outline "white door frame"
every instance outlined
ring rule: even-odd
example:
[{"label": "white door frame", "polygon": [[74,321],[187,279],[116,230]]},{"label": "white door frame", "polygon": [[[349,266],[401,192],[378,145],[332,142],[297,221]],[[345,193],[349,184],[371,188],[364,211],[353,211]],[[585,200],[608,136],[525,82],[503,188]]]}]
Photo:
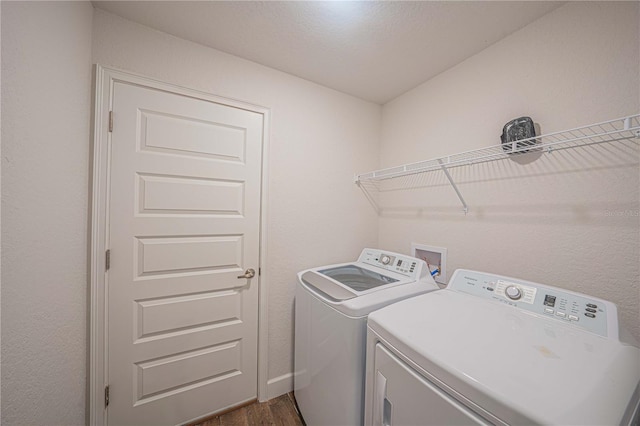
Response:
[{"label": "white door frame", "polygon": [[106,329],[107,325],[105,313],[108,311],[105,282],[106,251],[109,247],[108,234],[109,182],[111,135],[109,131],[109,121],[114,83],[123,82],[152,88],[172,93],[243,109],[263,115],[263,131],[260,220],[260,258],[259,265],[261,272],[258,278],[259,291],[258,336],[258,400],[263,401],[268,399],[267,389],[268,373],[268,318],[266,262],[267,223],[266,212],[268,181],[268,151],[270,120],[270,109],[233,99],[225,98],[163,82],[127,72],[105,67],[98,64],[95,68],[94,114],[92,123],[93,141],[93,153],[90,257],[89,342],[89,415],[88,424],[102,426],[106,421],[105,398],[104,393],[108,375],[106,357],[108,346]]}]

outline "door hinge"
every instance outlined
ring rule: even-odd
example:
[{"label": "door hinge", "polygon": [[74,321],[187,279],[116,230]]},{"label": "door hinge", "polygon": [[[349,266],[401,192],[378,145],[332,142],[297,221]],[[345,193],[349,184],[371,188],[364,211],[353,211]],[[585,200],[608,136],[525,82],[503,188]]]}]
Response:
[{"label": "door hinge", "polygon": [[111,264],[110,255],[110,249],[107,249],[105,255],[105,270],[109,270],[110,268],[110,262]]},{"label": "door hinge", "polygon": [[110,400],[110,388],[108,385],[105,387],[104,394],[104,402],[105,408],[108,407]]},{"label": "door hinge", "polygon": [[113,111],[109,111],[109,132],[112,132],[113,130],[113,120],[114,122],[113,115]]}]

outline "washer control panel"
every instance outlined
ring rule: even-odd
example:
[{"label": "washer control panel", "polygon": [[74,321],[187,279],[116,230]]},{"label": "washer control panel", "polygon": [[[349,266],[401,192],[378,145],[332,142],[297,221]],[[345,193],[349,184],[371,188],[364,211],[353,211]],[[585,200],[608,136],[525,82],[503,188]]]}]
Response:
[{"label": "washer control panel", "polygon": [[479,272],[457,269],[449,282],[447,289],[463,292],[538,314],[574,326],[581,328],[605,337],[618,338],[617,309],[613,303],[603,300],[549,286],[501,276]]},{"label": "washer control panel", "polygon": [[357,261],[375,266],[383,269],[396,272],[406,276],[415,278],[416,280],[422,277],[423,271],[426,273],[426,266],[425,262],[419,259],[396,253],[372,249],[364,249]]},{"label": "washer control panel", "polygon": [[512,282],[499,279],[493,282],[494,294],[502,297],[507,300],[516,301],[520,301],[524,303],[533,304],[535,300],[537,289],[533,287],[527,286]]}]

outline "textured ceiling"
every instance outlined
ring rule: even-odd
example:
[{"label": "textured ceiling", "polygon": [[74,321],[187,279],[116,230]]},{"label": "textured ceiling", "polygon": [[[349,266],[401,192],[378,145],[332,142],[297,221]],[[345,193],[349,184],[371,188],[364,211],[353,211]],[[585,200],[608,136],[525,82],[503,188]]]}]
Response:
[{"label": "textured ceiling", "polygon": [[563,4],[559,2],[494,2],[476,1],[472,2],[312,1],[289,2],[273,1],[93,1],[94,6],[158,30],[192,41],[274,68],[381,105],[469,57]]}]

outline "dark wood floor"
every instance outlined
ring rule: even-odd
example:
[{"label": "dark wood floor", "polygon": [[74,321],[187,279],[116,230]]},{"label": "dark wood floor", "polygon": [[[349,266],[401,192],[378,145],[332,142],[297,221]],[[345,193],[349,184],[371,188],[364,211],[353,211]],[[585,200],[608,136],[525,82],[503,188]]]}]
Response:
[{"label": "dark wood floor", "polygon": [[304,424],[298,415],[294,405],[292,392],[262,403],[257,402],[235,410],[206,420],[192,426],[219,426],[236,425],[240,426],[267,425],[294,426],[303,426]]}]

